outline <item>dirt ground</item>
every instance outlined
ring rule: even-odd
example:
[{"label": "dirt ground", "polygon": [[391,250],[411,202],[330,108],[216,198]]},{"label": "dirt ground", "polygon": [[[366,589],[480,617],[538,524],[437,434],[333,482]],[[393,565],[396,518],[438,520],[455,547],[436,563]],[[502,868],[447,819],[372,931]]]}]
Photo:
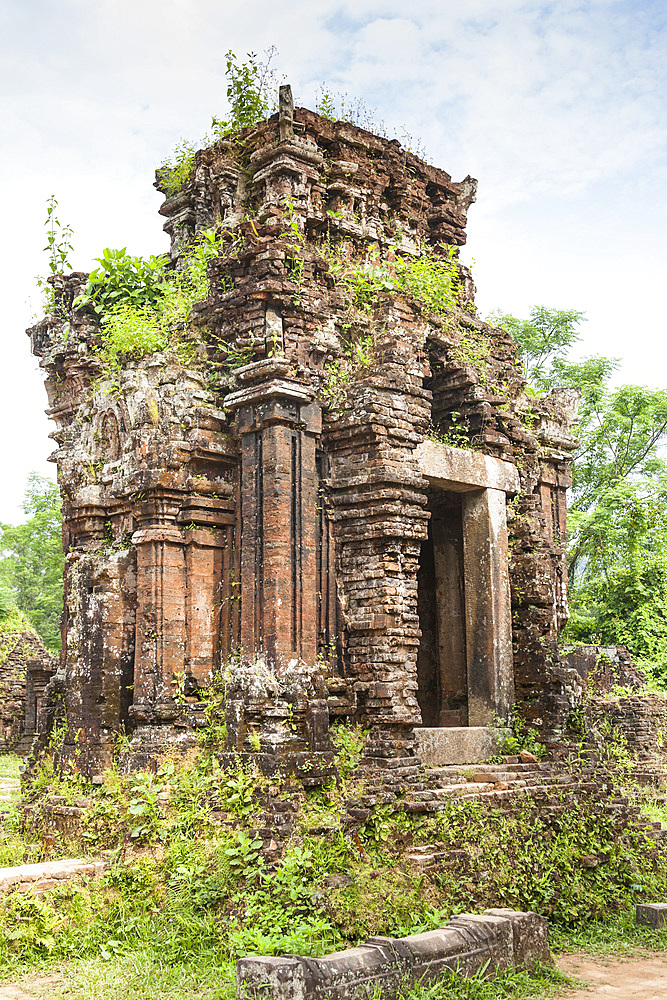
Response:
[{"label": "dirt ground", "polygon": [[618,998],[618,1000],[665,1000],[667,996],[667,953],[655,953],[641,956],[630,956],[618,959],[607,957],[592,957],[588,955],[576,954],[562,956],[557,959],[557,965],[563,972],[590,983],[591,987],[566,994],[568,1000],[602,1000],[602,998]]}]

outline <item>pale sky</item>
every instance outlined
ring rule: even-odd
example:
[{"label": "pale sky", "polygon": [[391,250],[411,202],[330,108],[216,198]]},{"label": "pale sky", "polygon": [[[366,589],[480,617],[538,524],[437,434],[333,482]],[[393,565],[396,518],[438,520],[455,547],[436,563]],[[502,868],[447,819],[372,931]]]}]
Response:
[{"label": "pale sky", "polygon": [[161,253],[169,247],[157,211],[163,197],[153,189],[154,170],[181,137],[196,140],[206,133],[211,117],[226,113],[225,51],[260,53],[273,43],[279,51],[275,66],[292,86],[296,103],[313,107],[320,83],[366,101],[388,128],[420,137],[428,159],[460,181],[467,173],[479,178],[478,201],[470,208],[466,259],[473,262],[481,314],[496,308],[526,316],[532,303],[585,311],[583,354],[603,353],[623,359],[619,380],[666,387],[667,351],[663,283],[667,260],[667,6],[663,0],[421,0],[411,13],[405,0],[242,0],[4,0],[0,6],[0,102],[3,140],[0,161],[3,214],[0,269],[4,349],[0,375],[0,419],[3,466],[0,521],[21,521],[20,503],[30,470],[54,477],[42,378],[23,331],[41,311],[34,276],[46,270],[44,223],[46,198],[58,197],[60,219],[74,228],[73,269],[88,270],[104,247],[127,246],[130,253]]}]

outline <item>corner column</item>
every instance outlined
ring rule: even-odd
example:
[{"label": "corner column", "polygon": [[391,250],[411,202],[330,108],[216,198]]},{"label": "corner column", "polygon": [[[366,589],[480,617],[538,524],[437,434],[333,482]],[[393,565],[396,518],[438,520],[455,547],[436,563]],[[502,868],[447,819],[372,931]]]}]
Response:
[{"label": "corner column", "polygon": [[293,660],[315,665],[317,652],[317,487],[316,440],[321,431],[321,411],[302,385],[277,377],[285,366],[285,359],[271,359],[254,364],[242,371],[243,381],[257,380],[260,375],[262,381],[226,398],[226,409],[237,410],[238,430],[242,437],[241,651],[245,659],[266,657],[268,665],[282,673]]},{"label": "corner column", "polygon": [[183,531],[174,525],[143,527],[135,533],[132,540],[137,549],[137,604],[134,691],[134,702],[130,711],[135,720],[142,721],[145,711],[151,713],[161,705],[170,704],[169,715],[173,714],[171,707],[176,685],[185,672],[186,637],[185,604],[186,584],[186,570]]}]

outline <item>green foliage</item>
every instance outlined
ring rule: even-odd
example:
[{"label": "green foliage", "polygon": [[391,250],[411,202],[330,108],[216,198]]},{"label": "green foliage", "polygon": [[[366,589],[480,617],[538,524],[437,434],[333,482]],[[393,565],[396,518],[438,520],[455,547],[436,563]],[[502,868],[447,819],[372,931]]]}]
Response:
[{"label": "green foliage", "polygon": [[431,312],[441,315],[449,311],[457,303],[460,292],[455,248],[442,243],[436,250],[425,243],[420,246],[418,256],[396,255],[394,261],[388,261],[377,252],[372,252],[364,257],[350,255],[348,246],[343,243],[336,246],[328,246],[330,270],[338,283],[344,286],[354,307],[369,313],[377,304],[380,293],[384,291],[394,291],[410,295]]},{"label": "green foliage", "polygon": [[256,53],[248,52],[246,62],[239,62],[233,51],[229,50],[226,55],[227,96],[231,114],[228,119],[212,118],[212,128],[214,136],[218,139],[242,128],[253,126],[267,117],[270,111],[269,89],[274,82],[274,75],[270,68],[272,60],[277,54],[276,46],[272,46],[264,52],[264,60],[259,62]]},{"label": "green foliage", "polygon": [[[263,857],[255,830],[264,823],[254,814],[268,787],[265,779],[239,767],[231,772],[223,769],[214,755],[198,750],[184,760],[164,760],[156,774],[105,772],[103,786],[85,789],[93,804],[86,809],[83,844],[116,848],[107,876],[48,893],[38,907],[22,903],[17,893],[0,900],[0,963],[4,970],[26,968],[48,961],[66,972],[85,961],[100,997],[100,983],[116,982],[123,968],[141,996],[158,997],[154,983],[175,982],[173,997],[190,995],[202,967],[216,969],[226,996],[235,958],[247,954],[317,954],[355,944],[372,933],[399,936],[446,924],[451,915],[501,904],[549,915],[553,928],[588,926],[592,917],[624,912],[631,901],[661,897],[667,887],[664,866],[655,860],[654,843],[632,825],[625,829],[585,793],[580,803],[563,792],[559,809],[539,811],[530,800],[518,801],[510,814],[478,803],[452,800],[442,813],[416,817],[403,809],[401,800],[376,806],[356,832],[344,819],[346,798],[357,798],[363,786],[349,776],[364,746],[359,728],[339,727],[333,737],[343,777],[341,784],[307,791],[289,785],[290,801],[300,805],[302,825],[279,861],[269,863]],[[403,856],[414,845],[440,843],[441,850],[462,852],[456,865],[442,864],[428,873],[412,868]],[[500,996],[528,988],[529,980],[507,977]],[[64,778],[55,791],[82,795],[75,775]],[[465,987],[473,997],[495,996],[473,979]],[[161,956],[159,970],[146,959],[151,948]],[[70,855],[82,853],[82,842],[70,842]],[[37,861],[35,845],[26,845],[26,857]],[[134,825],[141,823],[149,828],[132,839]],[[455,978],[447,987],[465,989]]]},{"label": "green foliage", "polygon": [[529,320],[523,320],[497,310],[488,317],[489,322],[508,331],[520,347],[526,380],[538,389],[549,389],[554,383],[554,362],[565,357],[569,348],[581,339],[577,328],[585,319],[584,313],[574,310],[557,310],[535,305],[531,308]]},{"label": "green foliage", "polygon": [[326,90],[323,85],[320,89],[318,99],[317,97],[315,108],[318,114],[329,120],[336,121],[336,112],[335,99],[332,93]]},{"label": "green foliage", "polygon": [[73,249],[71,242],[72,230],[69,225],[62,225],[57,216],[58,202],[53,194],[47,200],[47,213],[45,223],[47,234],[47,241],[44,250],[48,256],[48,267],[49,273],[47,277],[37,277],[37,284],[44,294],[44,308],[51,311],[55,305],[54,292],[47,279],[63,273],[71,268],[69,256]]},{"label": "green foliage", "polygon": [[194,144],[187,140],[181,140],[175,147],[171,154],[162,163],[157,172],[157,177],[161,190],[168,196],[173,196],[183,189],[189,178],[195,165],[195,156],[196,150]]},{"label": "green foliage", "polygon": [[261,840],[239,829],[235,834],[234,843],[224,850],[229,860],[230,868],[235,875],[250,879],[257,873],[262,864],[260,853],[262,845]]},{"label": "green foliage", "polygon": [[555,387],[575,387],[581,394],[576,428],[579,445],[575,458],[568,513],[568,559],[570,618],[564,638],[583,642],[627,645],[641,666],[667,685],[667,463],[662,455],[667,433],[667,391],[629,384],[612,389],[611,379],[619,363],[613,359],[595,356],[575,363],[567,359],[567,350],[580,339],[577,328],[583,318],[582,313],[533,307],[529,321],[498,313],[491,318],[512,333],[522,349],[528,378],[539,393]]},{"label": "green foliage", "polygon": [[61,647],[59,620],[63,604],[63,577],[64,559],[62,545],[61,501],[57,484],[35,474],[30,475],[23,505],[27,519],[22,525],[0,525],[3,557],[0,563],[0,578],[4,583],[4,592],[9,586],[15,597],[17,606],[27,617],[47,647],[55,650]]},{"label": "green foliage", "polygon": [[2,915],[2,933],[7,944],[23,952],[44,953],[50,952],[55,948],[56,942],[55,934],[65,919],[50,902],[40,899],[29,893],[23,894],[17,892],[11,895]]},{"label": "green foliage", "polygon": [[163,295],[162,286],[168,259],[165,255],[144,258],[128,254],[126,248],[117,250],[106,248],[101,257],[96,259],[101,266],[91,273],[83,293],[74,303],[78,306],[91,304],[100,317],[120,309],[155,309]]},{"label": "green foliage", "polygon": [[347,243],[327,240],[321,246],[337,284],[344,289],[348,303],[348,316],[340,356],[326,362],[322,391],[332,408],[343,407],[346,392],[350,385],[366,374],[372,365],[375,341],[379,331],[372,332],[369,327],[369,320],[382,292],[396,292],[408,295],[421,304],[429,311],[441,315],[446,314],[457,302],[460,293],[455,248],[444,245],[435,250],[426,244],[421,245],[419,255],[412,257],[397,254],[390,262],[375,251],[363,256],[356,256]]},{"label": "green foliage", "polygon": [[568,517],[571,620],[566,635],[580,641],[623,643],[657,677],[667,683],[667,464],[660,452],[667,433],[667,391],[627,385],[612,390],[608,381],[615,364],[607,359],[593,359],[576,365],[562,361],[557,367],[561,383],[580,385],[583,394],[577,431],[581,444],[575,460],[572,494]]},{"label": "green foliage", "polygon": [[139,842],[153,841],[160,832],[162,817],[159,801],[165,786],[160,779],[161,775],[155,776],[151,773],[138,772],[132,776],[128,812],[134,823],[129,833],[130,838]]},{"label": "green foliage", "polygon": [[563,990],[572,984],[572,980],[552,965],[538,966],[530,972],[510,967],[490,978],[486,965],[470,978],[455,972],[448,976],[439,978],[429,985],[420,984],[411,989],[402,990],[398,1000],[506,1000],[522,998],[534,998],[544,1000],[549,997],[562,996]]},{"label": "green foliage", "polygon": [[183,250],[179,269],[168,270],[166,257],[141,258],[128,255],[126,250],[105,250],[98,260],[102,266],[92,274],[84,292],[74,304],[80,307],[91,306],[101,319],[104,344],[100,355],[107,368],[107,374],[112,376],[118,370],[120,356],[140,357],[170,348],[185,364],[192,360],[183,341],[182,331],[190,316],[193,304],[206,297],[209,289],[207,270],[208,261],[223,252],[227,246],[226,234],[211,230],[200,232],[190,245]]},{"label": "green foliage", "polygon": [[11,612],[16,609],[16,598],[9,585],[0,578],[0,625],[9,617]]},{"label": "green foliage", "polygon": [[361,333],[356,337],[352,337],[341,344],[341,356],[327,361],[324,367],[325,376],[321,389],[331,408],[338,408],[343,406],[346,392],[349,386],[355,381],[366,375],[372,366],[374,342],[373,333]]},{"label": "green foliage", "polygon": [[327,916],[314,902],[314,881],[317,874],[313,861],[313,854],[307,847],[301,848],[293,846],[288,851],[283,861],[270,873],[252,866],[249,873],[255,880],[254,888],[246,886],[234,898],[235,908],[241,909],[238,927],[230,932],[230,944],[237,957],[250,953],[275,955],[289,953],[317,955],[334,949],[343,942]]},{"label": "green foliage", "polygon": [[[271,93],[276,87],[275,74],[270,65],[278,52],[274,45],[265,50],[262,61],[255,53],[247,53],[247,62],[239,62],[236,56],[230,49],[226,54],[227,97],[231,114],[225,119],[213,117],[211,121],[211,134],[203,137],[199,144],[203,147],[224,139],[240,129],[256,125],[271,113],[273,104]],[[163,162],[157,172],[159,187],[169,197],[181,191],[188,181],[195,166],[196,145],[188,140],[181,139],[172,152]]]},{"label": "green foliage", "polygon": [[531,753],[540,761],[545,755],[546,747],[538,740],[536,730],[528,726],[520,716],[513,712],[509,726],[500,722],[502,738],[498,753],[490,759],[501,764],[503,755],[517,755],[524,751]]},{"label": "green foliage", "polygon": [[147,307],[121,305],[105,316],[103,324],[104,342],[104,359],[110,361],[116,361],[121,355],[138,357],[142,357],[165,349],[169,341],[167,333],[162,329],[157,312]]},{"label": "green foliage", "polygon": [[335,765],[341,779],[345,780],[350,777],[362,758],[366,742],[367,734],[360,724],[354,725],[341,724],[332,727],[330,733],[331,742],[335,752]]}]

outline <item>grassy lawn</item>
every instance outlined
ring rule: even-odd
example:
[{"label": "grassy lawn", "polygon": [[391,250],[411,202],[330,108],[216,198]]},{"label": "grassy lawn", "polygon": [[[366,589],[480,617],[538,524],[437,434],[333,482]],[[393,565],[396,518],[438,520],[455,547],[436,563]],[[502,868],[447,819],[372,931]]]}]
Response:
[{"label": "grassy lawn", "polygon": [[22,761],[20,757],[11,753],[4,753],[0,752],[0,780],[5,779],[18,779]]}]

